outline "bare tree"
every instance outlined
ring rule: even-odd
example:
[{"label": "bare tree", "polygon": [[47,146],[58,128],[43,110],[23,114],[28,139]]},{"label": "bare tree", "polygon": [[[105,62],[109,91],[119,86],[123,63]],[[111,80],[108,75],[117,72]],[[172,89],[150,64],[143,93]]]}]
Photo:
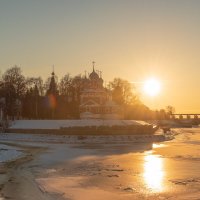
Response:
[{"label": "bare tree", "polygon": [[59,90],[61,95],[67,95],[70,87],[71,87],[72,83],[72,78],[71,78],[69,73],[67,74],[63,77],[61,79],[59,85]]},{"label": "bare tree", "polygon": [[44,94],[44,85],[43,81],[41,77],[30,77],[26,79],[26,85],[28,89],[33,88],[36,86],[38,89],[40,97],[41,96],[45,95]]},{"label": "bare tree", "polygon": [[135,101],[139,101],[137,95],[135,95],[133,91],[134,91],[135,87],[133,87],[131,83],[130,83],[126,80],[124,80],[120,78],[116,78],[111,82],[109,84],[109,88],[110,88],[112,92],[113,100],[117,102],[119,104],[133,104],[137,102]]},{"label": "bare tree", "polygon": [[21,68],[15,65],[15,66],[7,70],[3,75],[2,79],[5,85],[9,85],[10,86],[11,84],[14,90],[12,91],[15,91],[15,94],[17,98],[22,98],[25,93],[26,89],[26,83],[25,78],[22,74],[22,72]]},{"label": "bare tree", "polygon": [[175,108],[173,106],[169,105],[166,107],[166,113],[170,115],[175,113]]}]

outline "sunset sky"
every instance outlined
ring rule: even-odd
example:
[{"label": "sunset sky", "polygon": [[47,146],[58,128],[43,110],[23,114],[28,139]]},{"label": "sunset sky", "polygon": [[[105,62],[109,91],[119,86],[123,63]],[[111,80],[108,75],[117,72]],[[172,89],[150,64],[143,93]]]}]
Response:
[{"label": "sunset sky", "polygon": [[[194,0],[80,0],[18,0],[12,1],[0,0],[0,69],[2,73],[8,68],[16,64],[22,68],[23,72],[26,76],[41,76],[46,79],[52,71],[52,65],[55,64],[55,72],[59,78],[69,72],[72,76],[92,70],[92,61],[96,61],[96,68],[103,71],[103,77],[105,81],[109,81],[116,77],[120,77],[134,83],[141,98],[144,103],[151,108],[163,108],[169,105],[175,106],[177,112],[196,113],[200,113],[200,0]],[[153,76],[161,82],[161,89],[159,94],[155,98],[143,93],[142,86],[145,81]]]}]

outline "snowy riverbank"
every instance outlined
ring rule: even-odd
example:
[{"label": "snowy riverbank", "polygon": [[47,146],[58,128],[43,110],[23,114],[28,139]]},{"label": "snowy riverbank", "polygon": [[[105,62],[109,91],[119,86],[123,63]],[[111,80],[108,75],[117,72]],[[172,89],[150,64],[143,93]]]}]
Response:
[{"label": "snowy riverbank", "polygon": [[13,121],[10,125],[10,129],[56,129],[74,127],[93,127],[93,126],[97,127],[104,126],[108,127],[119,126],[125,127],[126,126],[139,126],[150,125],[150,124],[143,121],[129,120],[106,120],[96,119],[90,120],[92,119],[88,120],[17,120]]},{"label": "snowy riverbank", "polygon": [[77,135],[133,135],[151,135],[155,132],[156,128],[151,124],[147,123],[143,121],[127,120],[17,120],[12,122],[8,129],[6,129],[6,133],[15,133],[44,134],[48,134]]}]

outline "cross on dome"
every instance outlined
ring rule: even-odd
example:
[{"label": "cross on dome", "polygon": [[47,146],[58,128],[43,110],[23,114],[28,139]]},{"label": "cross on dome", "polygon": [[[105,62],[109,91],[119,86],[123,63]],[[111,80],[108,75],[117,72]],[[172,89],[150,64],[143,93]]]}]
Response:
[{"label": "cross on dome", "polygon": [[53,77],[55,75],[54,70],[54,65],[52,65],[52,70],[53,68],[52,75]]},{"label": "cross on dome", "polygon": [[94,60],[92,63],[93,65],[93,73],[95,71],[94,68],[95,64]]}]

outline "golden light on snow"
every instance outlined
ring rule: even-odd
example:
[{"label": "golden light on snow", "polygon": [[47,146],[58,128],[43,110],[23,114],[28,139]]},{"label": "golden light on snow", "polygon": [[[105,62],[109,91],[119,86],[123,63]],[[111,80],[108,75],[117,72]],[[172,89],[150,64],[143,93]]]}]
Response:
[{"label": "golden light on snow", "polygon": [[144,82],[143,90],[144,89],[145,94],[152,96],[155,96],[159,94],[161,88],[161,84],[160,83],[157,79],[153,78],[149,79]]},{"label": "golden light on snow", "polygon": [[143,173],[144,182],[146,183],[147,187],[151,189],[151,190],[156,192],[164,190],[163,189],[163,179],[164,175],[163,166],[163,162],[162,158],[161,158],[157,155],[146,155],[144,159],[144,175]]}]

